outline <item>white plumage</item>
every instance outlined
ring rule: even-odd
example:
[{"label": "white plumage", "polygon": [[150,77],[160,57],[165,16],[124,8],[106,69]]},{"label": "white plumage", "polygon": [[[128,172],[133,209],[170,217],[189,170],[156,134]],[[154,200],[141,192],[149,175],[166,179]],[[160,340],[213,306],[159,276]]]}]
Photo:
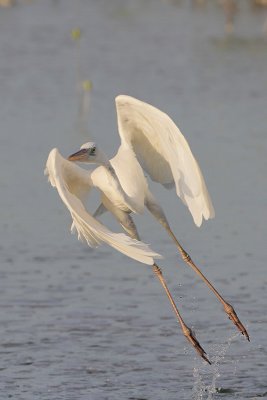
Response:
[{"label": "white plumage", "polygon": [[188,207],[197,226],[201,225],[203,216],[206,220],[214,216],[214,209],[207,190],[203,176],[197,162],[194,157],[186,140],[178,128],[167,114],[148,104],[129,96],[124,95],[116,96],[116,103],[119,132],[123,148],[129,146],[134,152],[142,167],[149,175],[152,180],[161,184],[168,188],[175,186],[177,194]]},{"label": "white plumage", "polygon": [[129,237],[122,233],[114,233],[94,218],[85,208],[84,203],[86,195],[88,195],[91,188],[95,187],[104,193],[107,189],[110,193],[113,190],[122,203],[125,204],[122,191],[121,195],[116,187],[118,182],[101,166],[91,171],[87,171],[72,163],[62,157],[57,149],[52,149],[49,155],[46,166],[46,173],[52,186],[56,188],[60,197],[68,209],[73,220],[72,230],[76,229],[78,234],[79,239],[84,240],[92,247],[96,247],[102,242],[106,243],[122,253],[134,259],[146,264],[152,265],[154,262],[153,258],[160,258],[159,254],[155,253],[145,244]]},{"label": "white plumage", "polygon": [[135,259],[140,258],[145,262],[152,262],[152,257],[159,256],[142,243],[131,240],[122,234],[116,234],[111,232],[86,211],[84,204],[85,197],[93,186],[101,191],[101,204],[94,216],[100,216],[106,209],[112,213],[132,239],[139,239],[137,230],[130,216],[131,212],[143,213],[145,206],[176,241],[163,210],[150,191],[143,170],[150,176],[152,180],[161,184],[168,189],[175,186],[177,194],[188,208],[197,226],[201,225],[203,218],[208,219],[214,217],[214,210],[202,174],[186,140],[178,128],[167,114],[148,104],[129,96],[121,95],[115,98],[121,144],[116,155],[110,161],[102,150],[93,142],[89,142],[82,145],[79,151],[70,156],[68,160],[99,164],[94,170],[86,171],[64,159],[56,149],[52,150],[47,161],[47,167],[50,181],[57,189],[61,198],[69,210],[73,219],[73,228],[77,230],[79,238],[85,239],[91,247],[104,242]]}]

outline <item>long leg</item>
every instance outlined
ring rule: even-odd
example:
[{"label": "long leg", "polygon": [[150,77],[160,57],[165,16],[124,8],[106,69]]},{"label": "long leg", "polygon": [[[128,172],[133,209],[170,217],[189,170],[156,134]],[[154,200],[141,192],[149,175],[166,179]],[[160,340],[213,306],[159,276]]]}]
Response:
[{"label": "long leg", "polygon": [[183,248],[173,233],[162,209],[156,201],[151,193],[149,193],[146,200],[146,205],[148,209],[152,214],[161,224],[164,227],[175,243],[183,259],[187,265],[191,267],[213,292],[222,304],[224,308],[224,310],[228,315],[229,319],[233,322],[242,334],[249,340],[249,336],[245,328],[239,319],[232,305],[225,301],[224,299],[200,270],[195,264],[187,252]]},{"label": "long leg", "polygon": [[167,286],[166,282],[164,278],[161,270],[158,265],[154,262],[153,269],[153,270],[155,274],[158,278],[165,291],[170,302],[173,308],[184,335],[191,344],[196,350],[201,357],[210,364],[212,364],[211,363],[207,357],[205,352],[194,335],[191,329],[187,326],[183,320],[179,311]]},{"label": "long leg", "polygon": [[245,335],[249,342],[249,336],[247,331],[244,326],[239,319],[232,305],[225,301],[224,299],[210,282],[195,264],[189,255],[183,248],[178,241],[173,233],[170,228],[169,228],[168,232],[175,242],[179,251],[180,252],[183,259],[200,277],[213,292],[222,304],[224,308],[224,310],[228,315],[229,319],[234,323],[242,334]]},{"label": "long leg", "polygon": [[[197,340],[193,334],[191,329],[187,327],[182,318],[172,297],[168,288],[165,280],[163,277],[161,269],[154,263],[153,268],[154,273],[155,273],[163,287],[173,308],[182,329],[182,331],[185,336],[204,360],[211,364],[206,355],[206,353]],[[113,207],[107,199],[103,198],[105,206],[109,206],[108,207],[118,221],[130,236],[136,240],[140,240],[135,224],[130,215],[130,214]]]}]

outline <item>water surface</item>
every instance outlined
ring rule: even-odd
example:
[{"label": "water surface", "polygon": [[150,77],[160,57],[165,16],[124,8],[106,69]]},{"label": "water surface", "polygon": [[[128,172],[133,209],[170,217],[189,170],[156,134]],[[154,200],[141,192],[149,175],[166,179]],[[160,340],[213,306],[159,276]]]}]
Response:
[{"label": "water surface", "polygon": [[[0,300],[0,377],[2,398],[31,399],[147,400],[228,399],[253,399],[266,397],[266,203],[266,156],[267,44],[260,35],[264,16],[244,6],[237,18],[234,38],[225,39],[223,32],[223,16],[218,8],[193,9],[188,2],[146,1],[103,1],[37,0],[0,10],[0,110],[1,132],[0,183],[1,187]],[[175,248],[161,228],[148,214],[135,218],[142,238],[166,258],[161,262],[167,280],[187,323],[195,329],[197,336],[213,362],[211,367],[202,362],[188,345],[181,333],[164,293],[149,268],[126,258],[106,246],[92,251],[69,234],[70,217],[43,175],[44,164],[51,147],[57,147],[67,156],[92,136],[112,157],[119,143],[113,97],[122,92],[152,103],[168,113],[180,125],[200,163],[216,210],[216,218],[197,229],[187,211],[174,194],[152,185],[179,239],[217,287],[235,307],[251,336],[250,344],[236,332],[212,294],[182,263]],[[77,79],[93,81],[87,134],[77,129],[78,107]],[[80,60],[76,60],[79,51],[69,32],[81,26]],[[103,220],[114,229],[119,229],[109,216]]]}]

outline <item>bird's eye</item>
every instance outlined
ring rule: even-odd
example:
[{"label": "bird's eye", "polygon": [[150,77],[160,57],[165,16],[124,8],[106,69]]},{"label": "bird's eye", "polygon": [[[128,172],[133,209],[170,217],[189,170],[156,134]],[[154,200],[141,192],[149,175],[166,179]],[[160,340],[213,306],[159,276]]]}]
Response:
[{"label": "bird's eye", "polygon": [[90,155],[94,155],[96,150],[96,147],[92,147],[90,151]]}]

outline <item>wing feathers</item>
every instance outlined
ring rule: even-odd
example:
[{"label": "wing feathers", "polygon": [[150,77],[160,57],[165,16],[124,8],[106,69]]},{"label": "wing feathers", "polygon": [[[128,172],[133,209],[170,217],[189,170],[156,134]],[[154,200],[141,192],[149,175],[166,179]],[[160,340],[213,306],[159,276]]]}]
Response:
[{"label": "wing feathers", "polygon": [[148,104],[129,96],[121,95],[116,97],[116,104],[118,120],[119,133],[121,137],[122,143],[126,143],[131,146],[144,170],[150,175],[151,179],[162,184],[166,187],[170,187],[175,184],[177,194],[188,207],[197,226],[201,226],[202,218],[208,219],[214,217],[214,210],[200,169],[197,162],[194,157],[186,140],[178,128],[167,114]]},{"label": "wing feathers", "polygon": [[82,202],[85,193],[89,191],[92,184],[90,177],[90,172],[86,171],[74,164],[68,161],[61,156],[57,149],[53,149],[50,153],[47,161],[45,173],[48,174],[49,180],[53,186],[57,189],[59,195],[70,212],[73,220],[72,231],[76,230],[80,239],[86,241],[89,246],[93,247],[97,246],[103,242],[108,244],[122,253],[134,259],[146,264],[152,265],[154,262],[153,258],[160,258],[161,256],[153,251],[144,243],[130,238],[124,234],[112,232],[88,213]]}]

